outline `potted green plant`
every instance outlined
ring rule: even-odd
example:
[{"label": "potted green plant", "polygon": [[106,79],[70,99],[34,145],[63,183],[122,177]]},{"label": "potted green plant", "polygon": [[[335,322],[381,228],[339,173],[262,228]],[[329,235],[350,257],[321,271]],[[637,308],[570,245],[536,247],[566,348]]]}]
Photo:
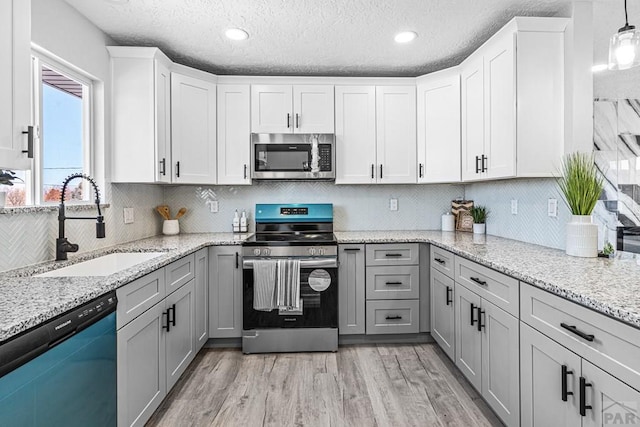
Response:
[{"label": "potted green plant", "polygon": [[4,207],[6,203],[6,198],[7,192],[4,190],[4,186],[13,186],[14,181],[19,180],[17,181],[22,181],[13,171],[0,169],[0,207]]},{"label": "potted green plant", "polygon": [[473,219],[474,224],[473,225],[473,233],[478,234],[485,234],[486,230],[486,221],[489,211],[486,207],[481,205],[476,205],[478,206],[474,206],[470,209],[470,213]]},{"label": "potted green plant", "polygon": [[562,175],[557,179],[558,185],[571,212],[572,216],[571,221],[567,224],[566,245],[566,253],[571,256],[584,257],[597,257],[598,227],[592,221],[591,215],[602,192],[604,178],[596,166],[593,154],[576,152],[565,156],[562,163],[561,171]]}]

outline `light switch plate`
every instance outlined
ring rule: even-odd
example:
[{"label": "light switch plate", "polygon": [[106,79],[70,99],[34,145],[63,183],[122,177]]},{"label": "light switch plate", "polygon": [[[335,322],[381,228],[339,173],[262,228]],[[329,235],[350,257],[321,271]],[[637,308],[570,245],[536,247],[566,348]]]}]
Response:
[{"label": "light switch plate", "polygon": [[548,216],[551,217],[557,217],[557,199],[553,198],[549,198],[548,201]]},{"label": "light switch plate", "polygon": [[130,224],[134,223],[134,208],[125,208],[123,209],[124,223],[126,224]]},{"label": "light switch plate", "polygon": [[389,201],[389,209],[392,211],[397,211],[398,209],[398,199],[392,198]]},{"label": "light switch plate", "polygon": [[219,210],[219,205],[217,200],[209,200],[205,202],[209,207],[211,213],[217,213]]},{"label": "light switch plate", "polygon": [[511,202],[511,214],[516,215],[518,214],[518,200],[516,199],[512,199]]}]

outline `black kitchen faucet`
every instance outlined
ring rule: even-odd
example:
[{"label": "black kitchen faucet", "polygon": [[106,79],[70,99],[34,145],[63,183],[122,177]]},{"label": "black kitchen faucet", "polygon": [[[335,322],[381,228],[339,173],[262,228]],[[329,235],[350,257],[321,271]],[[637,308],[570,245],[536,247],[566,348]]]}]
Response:
[{"label": "black kitchen faucet", "polygon": [[[105,238],[105,226],[104,219],[100,209],[100,199],[98,186],[90,176],[79,173],[73,174],[66,178],[63,184],[60,200],[58,216],[59,228],[59,235],[56,241],[56,261],[64,260],[68,259],[67,252],[77,252],[80,247],[76,244],[70,243],[65,236],[65,219],[80,219],[97,220],[96,227],[96,238]],[[77,178],[82,178],[90,182],[94,189],[95,195],[95,201],[97,208],[99,214],[95,217],[66,217],[65,210],[64,200],[67,186],[70,181]]]}]

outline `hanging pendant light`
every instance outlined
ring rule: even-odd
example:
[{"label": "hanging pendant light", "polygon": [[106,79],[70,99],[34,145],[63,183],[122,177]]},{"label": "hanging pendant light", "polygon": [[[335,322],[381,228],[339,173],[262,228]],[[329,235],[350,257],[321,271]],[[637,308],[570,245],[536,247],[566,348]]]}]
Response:
[{"label": "hanging pendant light", "polygon": [[625,70],[640,65],[640,30],[637,30],[634,25],[629,25],[627,11],[627,1],[624,0],[625,18],[625,26],[619,29],[617,33],[612,36],[610,40],[609,51],[609,70]]}]

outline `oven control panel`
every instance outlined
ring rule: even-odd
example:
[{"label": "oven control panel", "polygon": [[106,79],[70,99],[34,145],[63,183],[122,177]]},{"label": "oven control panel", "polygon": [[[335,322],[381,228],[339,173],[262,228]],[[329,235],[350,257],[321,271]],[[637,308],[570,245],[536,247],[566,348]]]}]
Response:
[{"label": "oven control panel", "polygon": [[316,246],[284,246],[262,247],[243,247],[243,257],[248,258],[259,257],[282,258],[307,257],[337,257],[337,245],[318,245]]},{"label": "oven control panel", "polygon": [[308,215],[308,208],[306,207],[281,207],[280,210],[280,214],[283,215]]}]

